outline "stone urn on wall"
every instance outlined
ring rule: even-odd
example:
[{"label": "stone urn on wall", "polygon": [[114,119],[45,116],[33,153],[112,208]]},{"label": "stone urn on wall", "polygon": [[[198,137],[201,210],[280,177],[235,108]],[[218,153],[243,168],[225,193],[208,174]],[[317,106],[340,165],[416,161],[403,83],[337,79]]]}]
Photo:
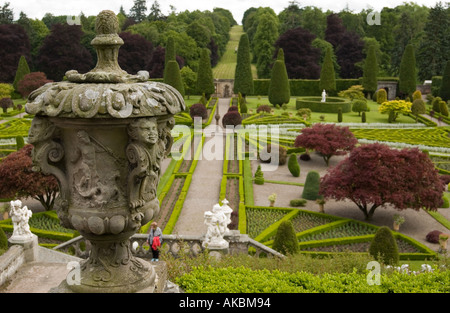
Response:
[{"label": "stone urn on wall", "polygon": [[129,238],[159,213],[159,202],[155,194],[161,173],[160,164],[170,150],[172,143],[171,130],[175,123],[173,115],[185,109],[184,99],[176,89],[166,84],[148,81],[148,72],[140,72],[136,75],[129,74],[121,69],[118,63],[119,48],[124,42],[117,34],[119,27],[116,15],[111,11],[101,11],[96,20],[96,36],[91,43],[96,50],[98,58],[97,66],[88,73],[81,74],[73,70],[66,72],[67,81],[48,83],[30,94],[26,108],[27,113],[35,115],[29,133],[28,141],[34,145],[32,157],[34,170],[55,176],[59,182],[60,192],[55,204],[62,226],[76,230],[92,244],[89,260],[81,264],[81,282],[66,287],[75,292],[133,292],[154,287],[156,274],[151,264],[132,255]]}]

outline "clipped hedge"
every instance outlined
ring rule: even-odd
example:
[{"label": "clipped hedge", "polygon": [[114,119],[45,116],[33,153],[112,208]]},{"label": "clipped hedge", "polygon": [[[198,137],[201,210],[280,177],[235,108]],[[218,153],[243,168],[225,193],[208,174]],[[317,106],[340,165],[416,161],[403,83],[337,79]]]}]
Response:
[{"label": "clipped hedge", "polygon": [[342,111],[342,113],[346,113],[351,112],[352,107],[351,100],[337,97],[327,97],[325,103],[321,102],[321,97],[300,97],[296,99],[296,109],[309,108],[312,112],[327,113],[338,113],[340,108]]}]

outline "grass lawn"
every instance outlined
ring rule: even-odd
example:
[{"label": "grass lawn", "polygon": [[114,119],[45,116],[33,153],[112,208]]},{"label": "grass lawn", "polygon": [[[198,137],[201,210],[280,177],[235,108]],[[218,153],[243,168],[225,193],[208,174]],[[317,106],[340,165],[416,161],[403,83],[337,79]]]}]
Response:
[{"label": "grass lawn", "polygon": [[[271,106],[274,110],[274,115],[280,115],[284,112],[292,113],[295,117],[296,111],[296,97],[291,97],[287,110],[279,109],[270,104],[267,97],[253,97],[249,96],[247,99],[247,106],[249,110],[249,113],[256,113],[257,106],[265,104]],[[366,112],[366,123],[388,123],[388,115],[379,113],[378,110],[378,105],[376,102],[369,100],[368,105],[370,109],[370,112]],[[312,112],[310,122],[314,123],[317,122],[321,122],[321,116],[324,116],[323,122],[337,122],[337,113],[320,113]],[[348,113],[343,113],[343,123],[361,123],[361,116],[354,112],[350,112]],[[415,123],[415,120],[407,116],[400,115],[397,119],[395,123]]]},{"label": "grass lawn", "polygon": [[237,54],[234,49],[238,47],[240,38],[243,33],[243,29],[242,25],[236,25],[231,28],[230,33],[230,39],[227,44],[226,50],[224,54],[221,58],[218,64],[212,69],[213,73],[213,77],[219,79],[234,79],[235,75],[235,70],[237,59]]}]

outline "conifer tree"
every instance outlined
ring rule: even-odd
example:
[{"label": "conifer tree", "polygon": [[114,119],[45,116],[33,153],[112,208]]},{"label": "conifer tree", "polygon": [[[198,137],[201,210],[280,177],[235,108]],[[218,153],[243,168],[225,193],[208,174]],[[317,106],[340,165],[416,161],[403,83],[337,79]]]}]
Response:
[{"label": "conifer tree", "polygon": [[205,94],[206,100],[214,93],[215,89],[213,80],[213,76],[211,67],[211,63],[209,55],[209,51],[207,48],[203,48],[201,52],[199,63],[196,88],[199,94]]},{"label": "conifer tree", "polygon": [[415,57],[414,48],[410,43],[406,47],[401,60],[399,76],[399,91],[406,96],[410,96],[416,89],[416,61]]},{"label": "conifer tree", "polygon": [[273,249],[283,254],[294,254],[299,251],[298,240],[295,233],[295,230],[291,221],[287,220],[282,222],[281,222],[278,228],[273,244]]},{"label": "conifer tree", "polygon": [[370,45],[365,62],[364,66],[362,83],[364,90],[368,92],[368,97],[371,98],[371,94],[377,90],[377,81],[378,67],[375,49],[375,45]]},{"label": "conifer tree", "polygon": [[26,60],[24,56],[22,55],[19,60],[19,61],[15,77],[13,84],[13,86],[16,92],[18,91],[18,84],[20,80],[22,80],[25,75],[30,73],[30,69]]},{"label": "conifer tree", "polygon": [[173,87],[178,90],[183,97],[184,97],[185,94],[184,85],[182,81],[179,66],[176,60],[170,60],[167,65],[167,67],[164,80],[165,83]]},{"label": "conifer tree", "polygon": [[168,62],[172,60],[176,60],[176,56],[174,40],[172,36],[168,37],[167,45],[165,49],[165,53],[164,72],[164,78],[167,68]]},{"label": "conifer tree", "polygon": [[335,74],[333,62],[332,57],[332,51],[331,47],[329,47],[326,52],[323,63],[320,75],[320,81],[319,85],[321,90],[325,89],[328,94],[334,92],[336,89]]},{"label": "conifer tree", "polygon": [[241,93],[244,98],[249,94],[253,93],[254,87],[253,78],[251,68],[251,62],[250,49],[248,36],[245,32],[240,38],[237,54],[237,61],[235,73],[234,90],[235,94]]},{"label": "conifer tree", "polygon": [[443,75],[439,94],[443,101],[447,101],[450,100],[450,59],[446,64]]},{"label": "conifer tree", "polygon": [[281,105],[289,102],[290,98],[290,88],[288,76],[286,68],[284,61],[284,54],[283,49],[280,48],[278,51],[277,58],[273,66],[268,95],[269,97],[269,102],[274,105]]}]

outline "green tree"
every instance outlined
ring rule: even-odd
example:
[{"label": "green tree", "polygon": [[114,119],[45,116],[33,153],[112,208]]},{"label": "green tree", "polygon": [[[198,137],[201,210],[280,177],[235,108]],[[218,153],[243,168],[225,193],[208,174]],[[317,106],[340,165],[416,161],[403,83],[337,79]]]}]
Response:
[{"label": "green tree", "polygon": [[298,253],[299,249],[298,242],[292,222],[289,220],[280,223],[277,230],[273,244],[273,249],[285,255]]},{"label": "green tree", "polygon": [[264,176],[260,165],[258,165],[256,172],[255,170],[254,179],[254,183],[258,185],[263,185],[264,183]]},{"label": "green tree", "polygon": [[295,177],[299,177],[300,175],[300,167],[297,159],[297,155],[295,153],[291,153],[288,160],[288,168],[291,174]]},{"label": "green tree", "polygon": [[0,8],[0,24],[12,24],[14,19],[14,15],[12,9],[9,8],[10,3],[8,2],[7,2],[2,6]]},{"label": "green tree", "polygon": [[188,66],[184,66],[180,71],[181,78],[183,82],[185,93],[189,100],[189,96],[195,93],[196,80],[197,78],[196,73]]},{"label": "green tree", "polygon": [[165,53],[164,72],[164,77],[166,76],[166,72],[168,67],[168,62],[174,60],[176,61],[176,58],[175,45],[173,37],[168,37],[167,42],[165,49]]},{"label": "green tree", "polygon": [[443,101],[447,101],[450,100],[450,60],[446,62],[446,64],[443,75],[439,95],[442,99]]},{"label": "green tree", "polygon": [[377,90],[377,86],[378,80],[377,82],[378,66],[377,59],[374,45],[370,45],[365,62],[364,67],[363,73],[362,84],[364,88],[368,93],[368,98],[371,98],[371,94]]},{"label": "green tree", "polygon": [[133,18],[135,22],[139,23],[145,20],[146,18],[146,10],[147,12],[146,0],[134,0],[134,4],[129,13],[129,17]]},{"label": "green tree", "polygon": [[274,64],[272,68],[272,72],[271,77],[268,94],[269,102],[274,105],[281,105],[290,101],[290,88],[288,76],[285,65],[284,60],[284,54],[283,49],[279,49],[277,59]]},{"label": "green tree", "polygon": [[335,92],[336,88],[335,74],[333,62],[332,57],[332,49],[333,48],[329,47],[326,52],[324,60],[322,66],[320,76],[320,82],[319,84],[320,90],[326,90],[328,94]]},{"label": "green tree", "polygon": [[16,73],[15,78],[13,84],[13,86],[16,92],[18,91],[18,84],[20,80],[22,80],[25,75],[30,73],[30,69],[26,60],[24,56],[22,55],[19,60],[19,62]]},{"label": "green tree", "polygon": [[251,63],[250,48],[249,43],[248,36],[245,32],[240,38],[237,54],[237,61],[235,70],[234,93],[241,93],[244,98],[249,94],[253,94],[254,88],[253,77],[251,69]]},{"label": "green tree", "polygon": [[274,48],[274,44],[279,36],[278,29],[278,21],[277,17],[272,14],[268,13],[264,13],[259,16],[259,22],[252,42],[253,44],[253,53],[256,60],[256,66],[257,70],[258,78],[269,78],[271,73],[270,66],[273,62]]},{"label": "green tree", "polygon": [[446,63],[450,49],[450,38],[448,35],[450,32],[450,28],[449,9],[445,9],[442,3],[438,2],[435,7],[431,8],[430,9],[427,21],[424,28],[424,34],[423,39],[418,49],[418,60],[419,76],[420,80],[430,79],[434,76],[441,75]]},{"label": "green tree", "polygon": [[411,111],[416,117],[416,123],[418,119],[418,117],[420,114],[424,114],[426,113],[426,109],[424,101],[421,99],[417,99],[412,102]]},{"label": "green tree", "polygon": [[213,80],[213,76],[211,67],[211,63],[209,55],[209,51],[207,48],[203,48],[201,54],[199,62],[199,67],[197,77],[197,81],[196,88],[198,93],[200,94],[204,93],[207,99],[214,93],[215,89]]},{"label": "green tree", "polygon": [[414,51],[414,47],[409,43],[406,47],[401,60],[399,76],[399,91],[406,96],[411,96],[416,89],[416,60]]},{"label": "green tree", "polygon": [[385,226],[381,226],[377,231],[370,245],[369,250],[370,255],[375,258],[375,260],[379,261],[387,265],[395,265],[398,263],[399,259],[398,247],[395,239],[390,229]]},{"label": "green tree", "polygon": [[167,67],[164,79],[164,83],[165,83],[173,87],[178,90],[183,97],[184,97],[185,93],[184,86],[181,78],[180,71],[178,63],[174,60],[170,60],[167,65]]},{"label": "green tree", "polygon": [[321,198],[319,194],[320,180],[320,174],[316,171],[309,171],[306,178],[302,194],[302,198],[309,200],[316,200],[320,198]]}]

